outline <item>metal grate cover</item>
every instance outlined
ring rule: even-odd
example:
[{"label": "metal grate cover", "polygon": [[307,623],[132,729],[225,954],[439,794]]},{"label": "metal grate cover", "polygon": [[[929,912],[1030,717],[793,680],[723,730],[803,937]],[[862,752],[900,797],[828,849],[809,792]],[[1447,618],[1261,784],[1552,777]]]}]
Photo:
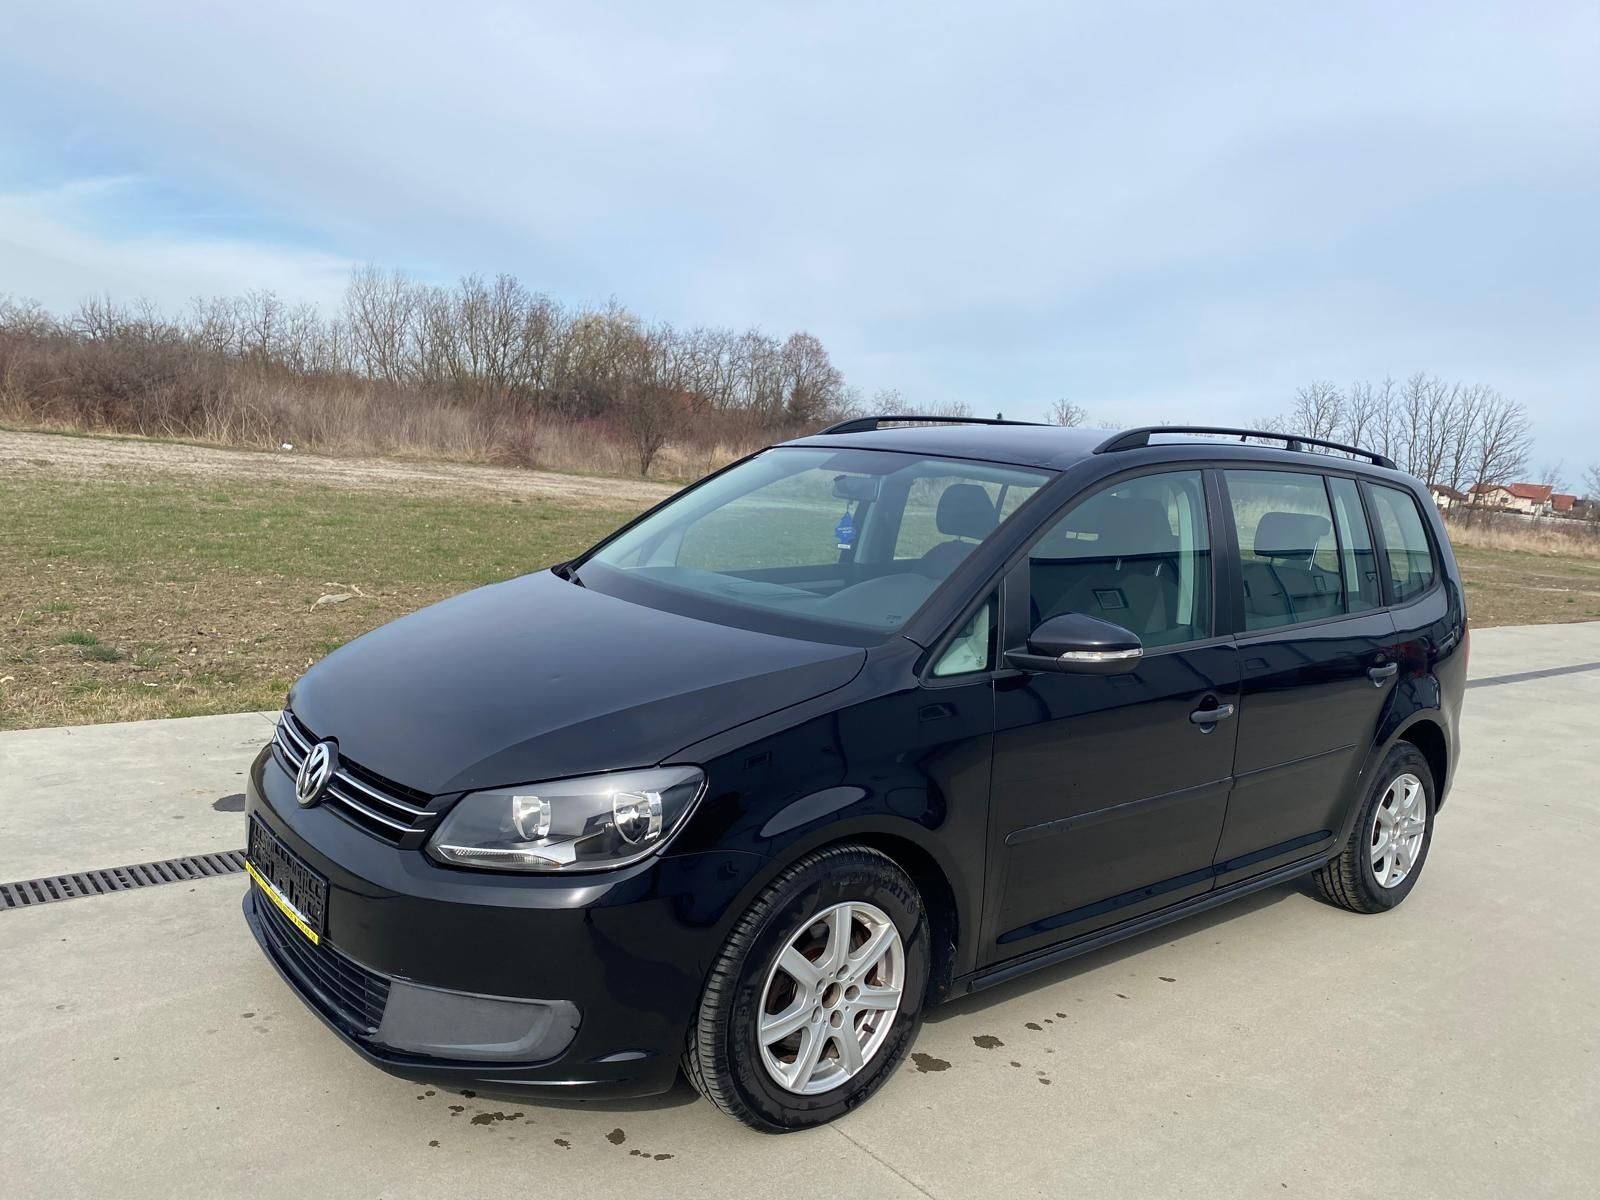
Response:
[{"label": "metal grate cover", "polygon": [[70,899],[243,872],[245,853],[242,849],[162,860],[146,863],[52,876],[12,883],[0,883],[0,912]]}]

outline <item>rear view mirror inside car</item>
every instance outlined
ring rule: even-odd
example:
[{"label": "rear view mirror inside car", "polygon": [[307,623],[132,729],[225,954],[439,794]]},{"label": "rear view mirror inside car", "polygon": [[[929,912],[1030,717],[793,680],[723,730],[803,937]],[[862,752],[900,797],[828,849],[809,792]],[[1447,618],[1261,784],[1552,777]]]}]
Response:
[{"label": "rear view mirror inside car", "polygon": [[876,476],[842,474],[835,477],[833,483],[833,493],[836,498],[857,501],[871,501],[877,499],[879,492],[880,478]]}]

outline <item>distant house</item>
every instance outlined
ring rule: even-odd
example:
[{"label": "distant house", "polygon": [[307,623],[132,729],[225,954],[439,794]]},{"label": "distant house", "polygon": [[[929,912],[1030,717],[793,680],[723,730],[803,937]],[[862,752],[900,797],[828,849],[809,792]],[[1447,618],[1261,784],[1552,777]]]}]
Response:
[{"label": "distant house", "polygon": [[1545,515],[1551,511],[1552,485],[1527,483],[1493,484],[1475,484],[1472,490],[1474,504],[1514,511],[1532,515]]},{"label": "distant house", "polygon": [[1578,499],[1575,495],[1556,493],[1551,494],[1551,510],[1554,515],[1570,516],[1574,515]]},{"label": "distant house", "polygon": [[1442,510],[1447,510],[1457,504],[1467,504],[1467,497],[1464,493],[1445,485],[1433,484],[1429,486],[1429,490],[1438,508]]}]

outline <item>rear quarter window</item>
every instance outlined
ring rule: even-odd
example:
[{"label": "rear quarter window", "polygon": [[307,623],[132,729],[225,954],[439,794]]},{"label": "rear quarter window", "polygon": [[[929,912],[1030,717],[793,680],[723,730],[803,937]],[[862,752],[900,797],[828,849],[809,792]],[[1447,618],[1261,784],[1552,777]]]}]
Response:
[{"label": "rear quarter window", "polygon": [[1393,590],[1392,603],[1404,603],[1420,595],[1431,587],[1438,573],[1438,568],[1417,502],[1410,493],[1382,485],[1372,485],[1370,494],[1388,565]]}]

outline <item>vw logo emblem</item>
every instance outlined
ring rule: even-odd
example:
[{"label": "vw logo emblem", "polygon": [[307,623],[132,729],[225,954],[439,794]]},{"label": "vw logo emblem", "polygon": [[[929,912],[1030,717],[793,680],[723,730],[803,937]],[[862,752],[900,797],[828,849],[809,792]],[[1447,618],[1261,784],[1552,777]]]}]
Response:
[{"label": "vw logo emblem", "polygon": [[296,800],[303,807],[310,807],[318,802],[337,765],[337,749],[334,742],[324,741],[313,746],[299,769],[295,783]]}]

